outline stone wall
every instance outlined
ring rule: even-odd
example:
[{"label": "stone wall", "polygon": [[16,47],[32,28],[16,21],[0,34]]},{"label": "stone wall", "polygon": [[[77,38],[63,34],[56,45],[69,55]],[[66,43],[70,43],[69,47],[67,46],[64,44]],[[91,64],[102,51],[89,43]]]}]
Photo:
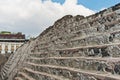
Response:
[{"label": "stone wall", "polygon": [[1,80],[120,80],[120,27],[120,4],[117,4],[117,5],[90,16],[86,17],[80,16],[79,15],[75,16],[67,15],[57,21],[56,21],[54,25],[48,28],[43,32],[34,40],[28,42],[18,49],[16,53],[10,57],[8,62],[6,63],[1,71]]}]

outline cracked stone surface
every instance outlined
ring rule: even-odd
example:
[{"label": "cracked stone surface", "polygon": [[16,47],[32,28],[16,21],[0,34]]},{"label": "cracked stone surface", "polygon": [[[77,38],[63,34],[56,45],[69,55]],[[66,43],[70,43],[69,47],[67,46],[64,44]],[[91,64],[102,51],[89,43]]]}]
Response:
[{"label": "cracked stone surface", "polygon": [[53,26],[51,26],[41,33],[38,37],[33,40],[31,40],[19,48],[14,55],[11,55],[9,59],[5,64],[0,73],[0,80],[120,80],[120,4],[118,4],[114,6],[102,11],[90,16],[86,17],[78,15],[76,16],[67,15],[60,19],[55,22]]}]

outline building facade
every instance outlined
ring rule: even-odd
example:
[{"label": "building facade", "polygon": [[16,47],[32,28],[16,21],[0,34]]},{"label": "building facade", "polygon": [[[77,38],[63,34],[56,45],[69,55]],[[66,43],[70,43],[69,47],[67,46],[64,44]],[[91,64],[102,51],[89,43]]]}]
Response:
[{"label": "building facade", "polygon": [[5,32],[1,32],[0,35],[0,52],[1,54],[10,53],[14,53],[16,50],[18,48],[28,40],[25,39],[25,35],[19,32],[20,33],[15,33],[7,32],[3,31]]}]

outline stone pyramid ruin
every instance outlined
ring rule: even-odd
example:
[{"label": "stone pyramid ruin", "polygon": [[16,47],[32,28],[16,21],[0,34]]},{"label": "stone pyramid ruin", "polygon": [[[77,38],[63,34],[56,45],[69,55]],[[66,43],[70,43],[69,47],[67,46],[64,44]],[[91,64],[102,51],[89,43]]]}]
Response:
[{"label": "stone pyramid ruin", "polygon": [[9,59],[5,64],[1,71],[0,75],[0,79],[3,80],[120,80],[120,4],[118,4],[114,6],[99,12],[93,15],[86,17],[81,16],[79,15],[75,16],[67,15],[55,22],[53,26],[51,26],[41,33],[38,37],[33,40],[31,40],[23,45],[17,50],[15,54],[12,54],[9,58]]}]

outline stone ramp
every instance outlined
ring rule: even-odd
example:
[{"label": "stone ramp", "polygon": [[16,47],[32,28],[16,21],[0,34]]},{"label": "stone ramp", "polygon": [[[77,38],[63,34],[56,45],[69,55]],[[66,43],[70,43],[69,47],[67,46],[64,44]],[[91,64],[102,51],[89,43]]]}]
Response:
[{"label": "stone ramp", "polygon": [[19,49],[18,50],[9,60],[5,65],[2,70],[1,73],[1,79],[4,80],[120,80],[120,4],[117,4],[117,5],[90,16],[87,17],[77,16],[74,17],[70,15],[68,15],[59,20],[55,22],[55,24],[47,29],[42,33],[34,40],[28,42]]}]

